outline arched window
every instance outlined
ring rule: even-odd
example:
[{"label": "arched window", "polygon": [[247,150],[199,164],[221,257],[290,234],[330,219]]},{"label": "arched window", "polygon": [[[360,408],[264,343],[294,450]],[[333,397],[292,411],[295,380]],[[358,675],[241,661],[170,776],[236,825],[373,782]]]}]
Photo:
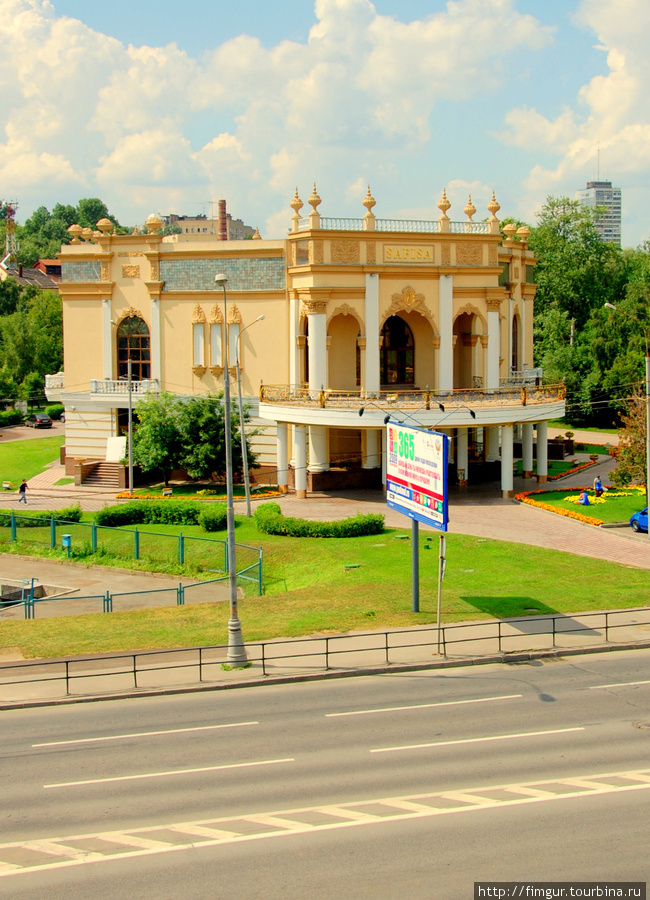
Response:
[{"label": "arched window", "polygon": [[137,316],[131,316],[122,320],[118,327],[117,334],[118,378],[128,378],[128,362],[130,358],[132,365],[132,379],[137,381],[150,379],[151,375],[150,354],[150,333],[146,322]]},{"label": "arched window", "polygon": [[414,344],[413,335],[409,326],[400,316],[392,316],[386,320],[381,332],[380,347],[381,382],[385,385],[414,385]]}]

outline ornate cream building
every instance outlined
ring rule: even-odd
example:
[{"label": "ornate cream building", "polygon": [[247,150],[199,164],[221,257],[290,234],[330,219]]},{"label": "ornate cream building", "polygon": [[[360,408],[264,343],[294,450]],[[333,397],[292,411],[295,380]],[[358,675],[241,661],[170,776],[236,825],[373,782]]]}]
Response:
[{"label": "ornate cream building", "polygon": [[[443,431],[452,438],[452,478],[470,485],[487,471],[499,478],[503,496],[512,495],[515,452],[522,457],[525,474],[533,472],[533,435],[537,429],[537,477],[547,480],[546,423],[564,414],[563,386],[543,386],[540,372],[532,369],[534,258],[527,245],[528,229],[506,224],[501,235],[494,195],[485,221],[473,222],[476,209],[469,198],[462,222],[449,219],[450,204],[443,192],[437,221],[406,221],[375,218],[370,190],[364,200],[365,215],[357,219],[324,218],[319,212],[321,201],[314,186],[306,218],[296,190],[288,236],[280,240],[219,241],[212,235],[159,235],[160,219],[149,217],[146,234],[116,235],[107,219],[99,222],[95,232],[72,225],[73,240],[61,249],[65,375],[49,379],[48,394],[66,406],[66,466],[81,481],[106,455],[108,440],[125,432],[128,400],[127,361],[132,360],[134,403],[146,393],[165,391],[188,396],[222,390],[225,341],[229,343],[231,366],[239,352],[243,394],[252,409],[260,476],[305,496],[305,491],[380,484],[385,474],[385,417]],[[214,279],[219,272],[228,277],[226,302]]]}]

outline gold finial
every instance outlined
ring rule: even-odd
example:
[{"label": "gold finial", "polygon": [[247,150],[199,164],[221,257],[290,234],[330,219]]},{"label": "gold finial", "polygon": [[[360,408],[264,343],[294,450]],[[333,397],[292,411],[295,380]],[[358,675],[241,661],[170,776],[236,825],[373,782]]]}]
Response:
[{"label": "gold finial", "polygon": [[303,207],[303,203],[299,196],[297,186],[295,190],[295,195],[290,204],[290,205],[294,210],[295,215],[299,216],[301,208]]},{"label": "gold finial", "polygon": [[99,230],[95,230],[92,235],[92,240],[95,242],[99,241],[103,236],[101,232]]},{"label": "gold finial", "polygon": [[476,213],[476,209],[472,202],[471,195],[470,193],[468,196],[468,202],[463,211],[467,216],[471,222],[472,216]]},{"label": "gold finial", "polygon": [[259,228],[256,228],[254,233],[252,236],[252,240],[261,240],[261,234],[260,236]]},{"label": "gold finial", "polygon": [[78,244],[76,243],[81,243],[80,236],[83,230],[81,226],[77,224],[73,224],[67,229],[69,234],[71,235],[71,243]]},{"label": "gold finial", "polygon": [[104,234],[108,234],[114,224],[107,218],[105,217],[101,219],[96,223],[97,229]]},{"label": "gold finial", "polygon": [[309,203],[312,207],[315,212],[322,201],[320,197],[317,192],[315,182],[313,186],[313,191],[308,200]]},{"label": "gold finial", "polygon": [[368,184],[367,192],[366,196],[362,202],[367,209],[367,213],[372,215],[372,210],[376,203],[375,199],[371,196],[370,187]]},{"label": "gold finial", "polygon": [[451,206],[451,204],[448,199],[446,195],[446,190],[444,187],[443,190],[442,197],[438,204],[438,208],[442,211],[442,217],[447,218],[447,212]]},{"label": "gold finial", "polygon": [[517,229],[516,234],[520,237],[521,241],[526,242],[530,235],[530,229],[526,225],[522,225]]},{"label": "gold finial", "polygon": [[145,229],[148,234],[156,233],[162,227],[163,223],[161,219],[156,215],[153,212],[147,219],[145,223]]},{"label": "gold finial", "polygon": [[500,204],[496,200],[495,196],[495,192],[493,190],[492,194],[492,198],[487,207],[488,210],[491,214],[492,219],[496,219],[496,214],[500,209]]},{"label": "gold finial", "polygon": [[83,240],[88,242],[92,240],[93,230],[88,227],[82,229],[81,236]]}]

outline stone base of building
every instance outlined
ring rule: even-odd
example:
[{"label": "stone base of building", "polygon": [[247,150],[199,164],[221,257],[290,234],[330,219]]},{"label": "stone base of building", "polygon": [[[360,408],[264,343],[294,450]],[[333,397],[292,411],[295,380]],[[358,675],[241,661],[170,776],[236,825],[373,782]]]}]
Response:
[{"label": "stone base of building", "polygon": [[547,483],[548,479],[548,475],[538,475],[537,478],[537,482],[540,483]]},{"label": "stone base of building", "polygon": [[502,498],[505,499],[512,499],[514,496],[514,491],[512,490],[502,490]]}]

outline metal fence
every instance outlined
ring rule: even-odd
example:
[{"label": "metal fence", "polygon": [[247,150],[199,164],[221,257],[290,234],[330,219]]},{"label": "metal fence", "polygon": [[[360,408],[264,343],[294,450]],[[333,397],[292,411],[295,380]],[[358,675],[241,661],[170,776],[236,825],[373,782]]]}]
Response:
[{"label": "metal fence", "polygon": [[[69,558],[78,559],[93,556],[111,555],[162,564],[171,562],[208,572],[228,573],[228,552],[227,541],[212,538],[162,533],[148,530],[102,526],[91,523],[71,522],[51,516],[27,516],[12,512],[0,515],[0,543],[19,542],[38,545],[53,550],[58,548],[64,550]],[[262,595],[262,548],[236,543],[237,577],[253,585],[258,595]]]},{"label": "metal fence", "polygon": [[[262,676],[303,675],[318,671],[370,669],[402,664],[431,665],[433,655],[443,659],[453,655],[458,659],[488,657],[498,653],[522,653],[545,649],[602,646],[603,642],[623,644],[642,642],[642,628],[650,624],[650,607],[591,613],[574,616],[557,614],[496,621],[358,634],[247,643],[248,667],[255,667]],[[36,685],[60,685],[65,696],[78,696],[107,689],[125,691],[191,683],[215,683],[233,679],[227,661],[227,644],[202,647],[140,652],[48,662],[9,663],[0,666],[0,700],[10,687],[27,686],[31,696]],[[13,678],[12,671],[16,671],[23,677]]]}]

